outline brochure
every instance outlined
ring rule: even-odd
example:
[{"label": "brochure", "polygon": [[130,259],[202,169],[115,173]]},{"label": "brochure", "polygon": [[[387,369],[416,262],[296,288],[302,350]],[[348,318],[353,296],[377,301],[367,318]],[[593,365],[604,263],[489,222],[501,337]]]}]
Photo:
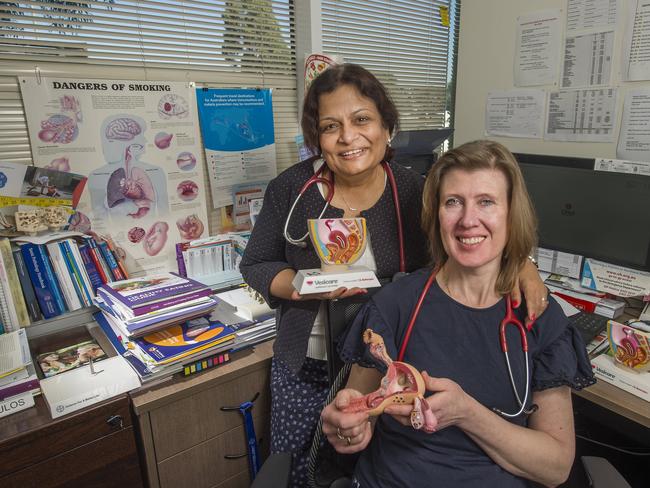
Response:
[{"label": "brochure", "polygon": [[88,363],[91,358],[95,362],[106,358],[107,356],[97,342],[90,340],[84,342],[63,348],[50,352],[39,354],[36,359],[45,377],[51,377],[63,372],[77,368]]}]

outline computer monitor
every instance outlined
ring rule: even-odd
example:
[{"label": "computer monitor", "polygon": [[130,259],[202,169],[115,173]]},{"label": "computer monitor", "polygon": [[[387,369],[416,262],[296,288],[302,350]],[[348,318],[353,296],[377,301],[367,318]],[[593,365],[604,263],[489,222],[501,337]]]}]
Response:
[{"label": "computer monitor", "polygon": [[650,176],[594,170],[595,159],[525,154],[515,154],[521,168],[539,220],[539,247],[581,255],[614,264],[650,272]]},{"label": "computer monitor", "polygon": [[437,129],[413,130],[399,130],[390,143],[395,152],[393,159],[396,162],[412,169],[420,174],[425,175],[436,160],[436,156],[433,151],[454,133],[452,128],[439,128]]}]

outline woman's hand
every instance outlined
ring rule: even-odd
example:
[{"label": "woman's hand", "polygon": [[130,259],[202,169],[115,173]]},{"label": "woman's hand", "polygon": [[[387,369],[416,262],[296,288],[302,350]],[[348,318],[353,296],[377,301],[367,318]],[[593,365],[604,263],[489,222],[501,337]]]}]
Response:
[{"label": "woman's hand", "polygon": [[[459,385],[451,380],[444,378],[434,378],[430,376],[425,372],[421,372],[425,383],[426,390],[434,393],[424,400],[428,403],[437,422],[435,429],[437,431],[452,425],[458,424],[467,415],[469,408],[470,398]],[[414,405],[391,405],[385,408],[384,413],[391,414],[400,424],[411,427],[410,415]]]},{"label": "woman's hand", "polygon": [[544,312],[548,305],[548,291],[540,277],[536,267],[530,260],[526,259],[523,267],[519,274],[517,282],[514,289],[511,294],[513,305],[516,309],[522,302],[521,291],[526,299],[527,315],[525,324],[528,328]]},{"label": "woman's hand", "polygon": [[359,391],[347,388],[340,391],[333,402],[326,406],[321,415],[323,423],[322,429],[330,444],[334,447],[337,452],[347,454],[358,452],[366,448],[372,437],[373,429],[371,423],[368,419],[367,413],[345,413],[340,410],[349,404],[350,399],[363,396]]},{"label": "woman's hand", "polygon": [[329,292],[321,293],[305,294],[301,295],[295,289],[291,295],[291,300],[297,301],[310,300],[335,300],[368,293],[366,289],[356,287],[348,289],[349,288],[341,287]]}]

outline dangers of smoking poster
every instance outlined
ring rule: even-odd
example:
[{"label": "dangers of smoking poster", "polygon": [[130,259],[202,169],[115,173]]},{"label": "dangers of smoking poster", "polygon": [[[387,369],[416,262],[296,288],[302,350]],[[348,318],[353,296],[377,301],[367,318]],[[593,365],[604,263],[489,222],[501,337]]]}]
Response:
[{"label": "dangers of smoking poster", "polygon": [[129,272],[136,276],[176,269],[175,243],[204,237],[208,235],[203,153],[200,141],[194,83],[180,82],[118,80],[81,80],[27,77],[20,80],[34,162],[36,166],[85,175],[89,178],[70,226],[74,230],[111,235],[123,252]]}]

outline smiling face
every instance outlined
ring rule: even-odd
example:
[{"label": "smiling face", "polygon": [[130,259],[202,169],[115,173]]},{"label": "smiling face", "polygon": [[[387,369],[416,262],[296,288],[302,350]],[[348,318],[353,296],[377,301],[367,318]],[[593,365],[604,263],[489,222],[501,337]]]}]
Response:
[{"label": "smiling face", "polygon": [[440,188],[440,203],[438,211],[442,243],[451,263],[461,267],[475,269],[487,266],[493,266],[495,271],[499,271],[501,259],[508,237],[508,182],[506,176],[498,169],[483,169],[472,171],[453,169],[443,176]]},{"label": "smiling face", "polygon": [[384,156],[389,136],[388,129],[384,127],[382,118],[375,104],[372,100],[361,95],[357,89],[350,85],[342,85],[332,92],[321,95],[319,99],[319,140],[323,157],[332,171],[339,177],[351,179],[369,176],[382,160]]}]

